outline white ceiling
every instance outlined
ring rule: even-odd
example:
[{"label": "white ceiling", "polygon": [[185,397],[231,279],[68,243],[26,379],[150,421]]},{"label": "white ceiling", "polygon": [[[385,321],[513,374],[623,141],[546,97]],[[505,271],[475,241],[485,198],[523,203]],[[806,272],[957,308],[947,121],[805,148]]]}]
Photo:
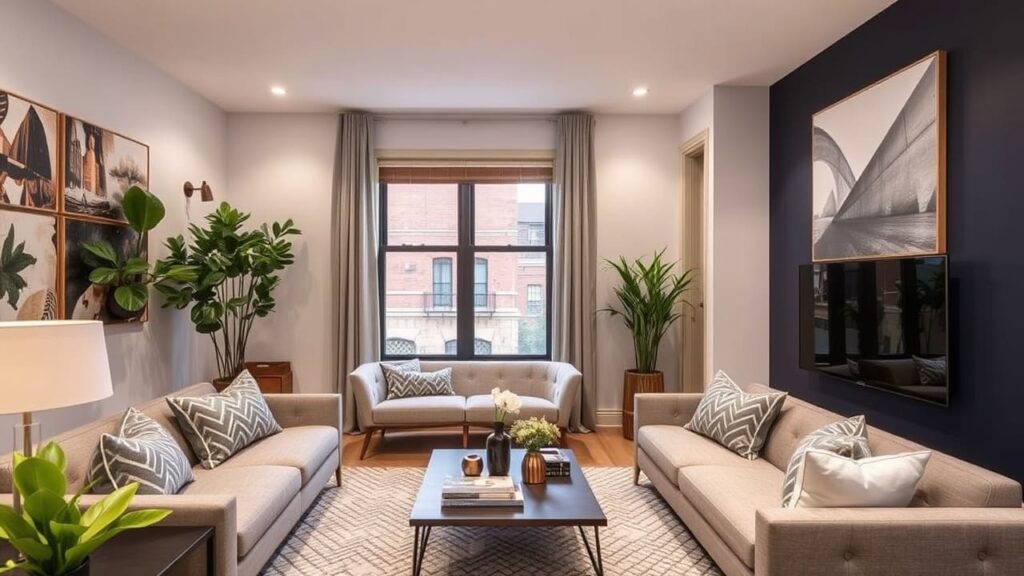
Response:
[{"label": "white ceiling", "polygon": [[[895,1],[886,0],[51,0],[229,111],[315,111],[356,108],[384,111],[545,111],[579,108],[602,112],[677,113],[715,84],[769,85]],[[284,84],[290,94],[277,99],[268,92],[270,84]],[[631,97],[633,87],[649,85],[651,94],[642,100]]]}]

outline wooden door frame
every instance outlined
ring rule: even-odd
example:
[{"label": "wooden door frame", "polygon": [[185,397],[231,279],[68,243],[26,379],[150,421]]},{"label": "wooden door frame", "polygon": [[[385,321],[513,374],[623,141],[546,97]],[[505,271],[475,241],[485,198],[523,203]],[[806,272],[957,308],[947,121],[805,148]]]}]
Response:
[{"label": "wooden door frame", "polygon": [[[708,244],[709,168],[709,131],[705,129],[695,135],[680,146],[681,169],[680,234],[680,252],[683,269],[697,267],[698,271],[695,278],[697,300],[690,298],[691,302],[701,307],[700,327],[702,334],[701,368],[699,372],[700,386],[687,385],[688,359],[698,352],[690,348],[691,339],[687,338],[688,326],[695,321],[692,310],[685,311],[680,323],[680,340],[681,344],[680,365],[680,392],[702,392],[708,375],[710,341],[708,337],[708,296],[707,292]],[[697,184],[695,170],[699,165],[700,171],[701,202],[699,207],[701,228],[699,239],[701,245],[699,262],[694,262],[688,245],[695,240],[688,234],[689,226],[688,200],[691,187]]]}]

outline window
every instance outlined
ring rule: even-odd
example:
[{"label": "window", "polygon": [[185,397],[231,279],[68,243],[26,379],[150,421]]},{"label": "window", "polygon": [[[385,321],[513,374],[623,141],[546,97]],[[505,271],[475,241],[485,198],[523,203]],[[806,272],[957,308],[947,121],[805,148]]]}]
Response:
[{"label": "window", "polygon": [[549,358],[550,320],[548,305],[552,254],[550,223],[551,205],[550,168],[519,176],[519,180],[507,180],[515,170],[482,168],[441,170],[415,167],[389,168],[380,167],[381,227],[379,255],[383,350],[385,358],[420,357],[453,357],[463,359],[512,358]]}]

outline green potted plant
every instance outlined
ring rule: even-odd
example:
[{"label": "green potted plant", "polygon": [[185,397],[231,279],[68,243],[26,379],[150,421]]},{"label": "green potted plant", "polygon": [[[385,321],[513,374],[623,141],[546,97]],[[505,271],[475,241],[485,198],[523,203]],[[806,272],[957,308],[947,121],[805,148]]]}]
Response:
[{"label": "green potted plant", "polygon": [[146,234],[157,226],[165,217],[165,207],[158,197],[135,184],[125,192],[122,202],[123,213],[130,227],[136,234],[136,241],[130,255],[122,257],[109,242],[101,240],[83,243],[86,263],[92,267],[89,277],[90,282],[112,288],[112,296],[106,299],[107,311],[116,318],[127,319],[140,317],[147,304],[149,297],[148,285],[169,281],[182,282],[194,280],[196,273],[191,266],[159,264],[151,269],[146,257]]},{"label": "green potted plant", "polygon": [[546,421],[544,417],[533,417],[525,420],[517,420],[513,425],[510,431],[511,437],[526,450],[522,465],[522,480],[524,484],[542,484],[546,482],[546,464],[539,450],[555,442],[560,436],[560,432],[555,424]]},{"label": "green potted plant", "polygon": [[635,362],[634,368],[625,370],[623,392],[623,436],[630,440],[633,436],[633,397],[638,392],[664,392],[664,374],[657,369],[658,355],[661,342],[668,329],[681,316],[680,303],[690,305],[681,296],[690,289],[695,273],[694,269],[686,270],[680,276],[674,273],[675,263],[664,261],[664,248],[647,263],[642,257],[631,262],[622,257],[617,261],[605,260],[618,273],[620,284],[614,288],[616,303],[603,310],[614,316],[620,316],[632,334]]},{"label": "green potted plant", "polygon": [[0,573],[18,570],[36,576],[83,576],[89,574],[89,555],[97,548],[121,532],[153,525],[167,517],[172,511],[163,509],[148,509],[127,512],[139,484],[131,483],[107,495],[81,513],[78,500],[90,486],[85,486],[69,499],[66,499],[65,454],[57,444],[50,442],[32,458],[15,452],[13,477],[22,513],[17,512],[7,505],[0,505],[0,539],[5,540],[23,556],[17,560],[9,560],[0,569]]},{"label": "green potted plant", "polygon": [[189,280],[161,282],[155,286],[165,298],[165,305],[183,309],[191,305],[191,318],[198,332],[211,335],[216,355],[219,377],[215,383],[221,388],[243,370],[247,344],[255,319],[268,316],[277,307],[273,294],[280,282],[279,273],[295,261],[289,236],[301,234],[290,219],[282,223],[264,224],[254,229],[246,230],[242,227],[250,218],[250,214],[241,212],[224,202],[206,218],[207,228],[191,225],[189,229],[191,239],[188,245],[182,236],[171,237],[165,243],[170,255],[157,263],[160,268],[189,267],[197,273]]}]

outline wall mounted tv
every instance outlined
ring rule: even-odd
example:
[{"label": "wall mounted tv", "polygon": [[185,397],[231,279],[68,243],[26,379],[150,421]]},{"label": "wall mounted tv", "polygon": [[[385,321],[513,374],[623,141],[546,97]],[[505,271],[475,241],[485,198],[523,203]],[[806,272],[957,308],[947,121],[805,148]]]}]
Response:
[{"label": "wall mounted tv", "polygon": [[948,406],[949,367],[948,338],[947,259],[943,256],[923,257],[813,264],[800,267],[800,367],[828,376]]}]

